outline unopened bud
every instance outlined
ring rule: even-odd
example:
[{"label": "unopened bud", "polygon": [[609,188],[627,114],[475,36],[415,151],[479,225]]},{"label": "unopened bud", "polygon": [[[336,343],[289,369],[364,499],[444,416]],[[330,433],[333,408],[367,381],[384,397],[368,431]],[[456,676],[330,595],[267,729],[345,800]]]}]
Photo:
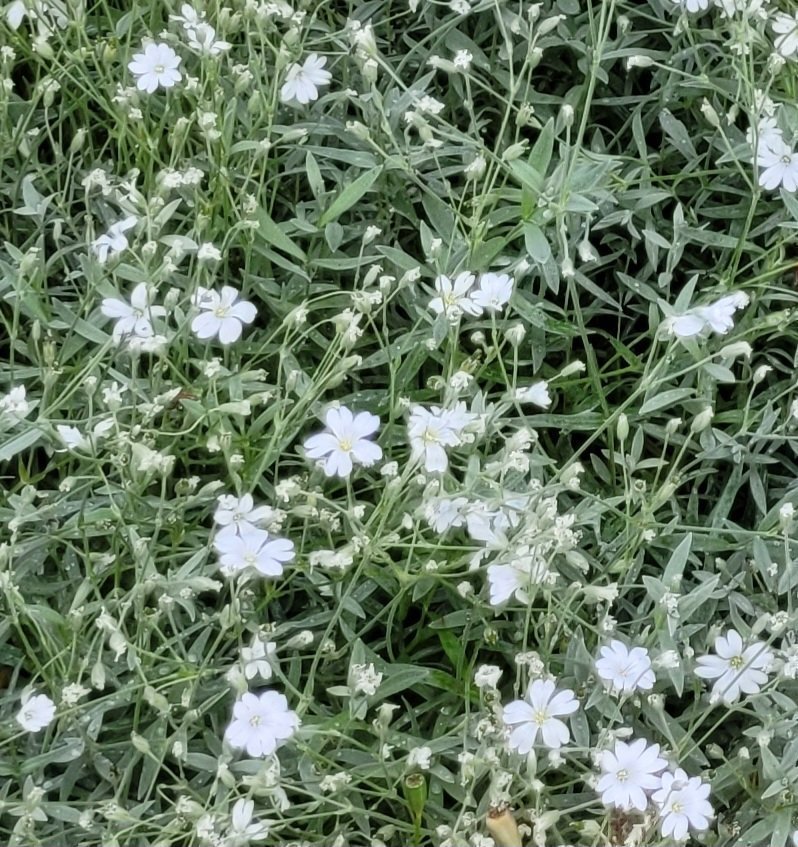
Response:
[{"label": "unopened bud", "polygon": [[705,118],[710,125],[716,128],[720,126],[720,120],[716,111],[705,97],[700,108]]},{"label": "unopened bud", "polygon": [[526,140],[521,141],[511,145],[502,153],[502,161],[508,162],[513,161],[523,155],[528,145]]},{"label": "unopened bud", "polygon": [[708,406],[697,415],[696,415],[691,424],[691,433],[697,434],[705,430],[709,426],[714,415],[714,410]]},{"label": "unopened bud", "polygon": [[629,431],[628,417],[622,412],[618,419],[616,431],[619,441],[623,444],[627,439]]},{"label": "unopened bud", "polygon": [[522,847],[522,842],[517,824],[512,814],[506,806],[492,807],[488,812],[486,819],[486,826],[496,843],[497,847]]}]

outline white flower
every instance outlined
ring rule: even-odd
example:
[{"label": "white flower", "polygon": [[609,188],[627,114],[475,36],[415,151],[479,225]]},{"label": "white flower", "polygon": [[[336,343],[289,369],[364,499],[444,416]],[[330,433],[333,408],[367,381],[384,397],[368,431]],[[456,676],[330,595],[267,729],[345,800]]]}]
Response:
[{"label": "white flower", "polygon": [[35,733],[46,727],[54,720],[56,710],[54,702],[45,694],[33,695],[32,691],[25,691],[21,698],[21,708],[15,718],[18,724],[28,732]]},{"label": "white flower", "polygon": [[551,749],[558,749],[569,741],[570,735],[568,728],[558,717],[572,714],[578,710],[579,704],[570,689],[557,691],[554,681],[537,679],[530,683],[524,699],[511,702],[503,708],[502,719],[505,724],[512,728],[509,737],[509,747],[523,755],[530,753],[539,731],[544,745]]},{"label": "white flower", "polygon": [[26,387],[22,385],[12,387],[8,393],[0,397],[0,412],[4,413],[18,420],[25,418],[29,413],[31,409],[31,405],[26,398]]},{"label": "white flower", "polygon": [[412,458],[416,460],[423,460],[425,469],[429,472],[445,471],[448,465],[448,458],[445,447],[458,446],[461,442],[462,422],[459,416],[438,407],[433,407],[428,410],[421,406],[412,406],[408,422],[408,436],[410,441]]},{"label": "white flower", "polygon": [[497,689],[499,680],[503,672],[498,666],[490,665],[481,665],[476,670],[474,676],[474,681],[476,686],[481,689],[489,689],[493,690]]},{"label": "white flower", "polygon": [[137,222],[137,217],[129,216],[120,221],[111,225],[106,233],[95,239],[92,243],[92,248],[100,263],[104,265],[110,256],[117,255],[127,249],[129,245],[128,240],[124,233],[133,228]]},{"label": "white flower", "polygon": [[771,26],[774,32],[778,34],[774,41],[774,47],[779,54],[785,57],[793,57],[798,51],[798,12],[795,12],[792,16],[781,12],[776,12],[771,19]]},{"label": "white flower", "polygon": [[246,693],[235,704],[233,710],[233,718],[225,733],[225,738],[234,748],[245,749],[248,755],[254,757],[266,757],[272,755],[280,744],[293,736],[299,727],[298,715],[288,708],[288,702],[284,695],[268,690],[260,694]]},{"label": "white flower", "polygon": [[380,422],[378,417],[368,412],[353,413],[344,406],[337,408],[329,408],[324,417],[327,431],[308,437],[303,445],[308,457],[312,459],[323,459],[323,467],[325,475],[346,478],[351,474],[355,463],[368,467],[383,458],[381,447],[368,439],[379,430]]},{"label": "white flower", "polygon": [[164,88],[171,88],[183,78],[178,69],[181,59],[170,46],[164,43],[149,43],[144,46],[143,52],[135,54],[128,65],[128,69],[138,77],[136,84],[139,90],[152,93],[160,86]]},{"label": "white flower", "polygon": [[39,36],[45,38],[51,34],[50,22],[54,21],[59,28],[65,28],[69,21],[62,0],[55,0],[55,2],[48,2],[41,0],[15,0],[6,7],[5,13],[8,24],[13,30],[18,29],[25,17],[38,21]]},{"label": "white flower", "polygon": [[434,286],[437,296],[430,300],[429,308],[437,314],[446,314],[453,318],[459,317],[462,312],[475,316],[482,314],[482,307],[473,301],[469,295],[475,281],[475,275],[466,271],[461,273],[452,281],[448,276],[442,275],[437,276],[434,282]]},{"label": "white flower", "polygon": [[665,320],[664,325],[668,333],[682,339],[695,338],[713,331],[719,334],[727,334],[733,327],[733,318],[734,312],[748,305],[750,301],[746,293],[739,291],[735,291],[706,306],[695,307],[679,315],[670,316]]},{"label": "white flower", "polygon": [[782,186],[788,191],[795,192],[798,188],[798,155],[785,142],[778,146],[774,143],[768,146],[760,145],[757,152],[757,162],[760,168],[758,179],[759,185],[767,190],[774,190]]},{"label": "white flower", "polygon": [[673,0],[674,3],[688,12],[693,13],[708,9],[710,0]]},{"label": "white flower", "polygon": [[612,640],[609,646],[604,646],[600,648],[601,658],[596,660],[596,669],[600,677],[611,685],[612,690],[628,695],[636,690],[651,690],[655,681],[655,677],[648,652],[644,647],[633,647],[631,650],[619,640]]},{"label": "white flower", "polygon": [[373,696],[377,691],[382,681],[384,675],[380,672],[377,672],[373,663],[367,664],[369,665],[356,663],[350,667],[350,687],[353,694],[362,693],[368,696]]},{"label": "white flower", "polygon": [[479,278],[478,288],[471,293],[470,300],[481,309],[490,312],[500,312],[509,301],[513,292],[514,282],[513,278],[506,274],[484,273]]},{"label": "white flower", "polygon": [[205,16],[205,12],[199,12],[186,2],[181,5],[180,15],[169,15],[169,20],[181,23],[184,29],[190,29],[195,27],[204,22]]},{"label": "white flower", "polygon": [[301,66],[295,63],[288,68],[286,79],[280,91],[280,99],[287,103],[294,100],[304,105],[319,98],[318,88],[329,84],[332,77],[330,72],[323,69],[327,61],[327,57],[320,57],[314,53],[309,55]]},{"label": "white flower", "polygon": [[197,260],[201,262],[218,261],[222,259],[221,251],[210,242],[205,242],[200,245],[197,251]]},{"label": "white flower", "polygon": [[68,451],[86,450],[92,448],[92,440],[97,440],[106,436],[114,426],[114,419],[107,419],[97,423],[93,428],[92,433],[93,438],[82,433],[77,427],[58,423],[55,427],[61,440]]},{"label": "white flower", "polygon": [[217,534],[214,540],[214,546],[219,554],[220,568],[228,576],[236,573],[248,567],[252,567],[264,576],[275,577],[282,575],[284,563],[290,562],[295,557],[293,541],[281,538],[272,538],[266,530],[255,529],[245,532],[241,535],[236,534],[235,529],[231,526]]},{"label": "white flower", "polygon": [[197,53],[204,55],[217,56],[230,48],[231,44],[225,41],[216,39],[216,32],[213,26],[207,23],[202,22],[190,27],[185,27],[188,46]]},{"label": "white flower", "polygon": [[63,706],[70,707],[76,705],[80,699],[89,694],[92,690],[76,683],[72,683],[65,686],[61,693],[61,700]]},{"label": "white flower", "polygon": [[638,739],[629,744],[622,741],[615,741],[614,752],[607,750],[602,752],[600,761],[602,773],[597,785],[603,804],[627,811],[633,809],[644,812],[648,804],[647,792],[659,788],[661,783],[659,775],[667,766],[667,761],[659,756],[660,748],[658,744],[647,746],[645,739]]},{"label": "white flower", "polygon": [[678,768],[674,773],[666,772],[661,776],[661,786],[651,797],[659,808],[661,833],[664,838],[671,838],[677,841],[686,840],[689,830],[702,831],[708,829],[710,820],[714,814],[712,806],[708,801],[710,786],[702,782],[699,777],[689,778],[684,769]]},{"label": "white flower", "polygon": [[250,647],[241,647],[241,659],[246,679],[250,680],[258,676],[265,680],[269,680],[273,673],[271,661],[276,652],[277,646],[275,642],[264,642],[260,637],[255,636]]},{"label": "white flower", "polygon": [[463,526],[466,519],[463,510],[468,504],[468,499],[464,497],[440,498],[427,502],[424,506],[424,516],[430,526],[435,532],[442,534],[450,528]]},{"label": "white flower", "polygon": [[466,49],[461,49],[456,52],[453,58],[453,63],[456,68],[464,71],[468,70],[473,59],[473,54]]},{"label": "white flower", "polygon": [[514,554],[509,562],[505,564],[494,563],[488,567],[487,572],[489,585],[489,601],[492,606],[500,606],[514,595],[520,602],[526,602],[528,598],[527,590],[531,585],[540,584],[545,580],[549,572],[545,561],[536,553],[534,548],[522,547]]},{"label": "white flower", "polygon": [[17,30],[20,26],[24,18],[28,13],[24,0],[14,0],[14,2],[10,3],[6,9],[5,13],[7,22],[12,30]]},{"label": "white flower", "polygon": [[713,700],[731,704],[738,700],[742,694],[756,694],[767,681],[767,674],[773,661],[774,655],[764,642],[756,641],[745,648],[741,635],[735,630],[731,629],[726,636],[718,636],[713,644],[716,655],[701,656],[697,660],[698,666],[695,671],[696,675],[705,679],[715,679],[711,696]]},{"label": "white flower", "polygon": [[213,517],[215,524],[224,527],[234,525],[240,533],[247,532],[256,529],[258,525],[268,521],[274,514],[273,510],[267,506],[255,507],[253,498],[251,494],[246,494],[240,498],[229,495],[222,495],[217,498],[218,504]]},{"label": "white flower", "polygon": [[231,826],[227,833],[220,842],[220,847],[246,847],[250,841],[265,839],[269,833],[268,824],[258,821],[252,822],[254,810],[254,800],[241,798],[234,804],[231,814]]},{"label": "white flower", "polygon": [[410,768],[418,768],[421,770],[429,770],[431,763],[432,750],[428,745],[410,749],[407,760],[407,766]]},{"label": "white flower", "polygon": [[193,304],[203,311],[192,320],[191,329],[199,339],[205,340],[217,336],[222,344],[231,344],[241,337],[243,325],[252,323],[257,315],[256,307],[251,302],[238,299],[240,291],[230,286],[222,286],[221,293],[200,287],[193,298]]},{"label": "white flower", "polygon": [[152,318],[167,316],[165,307],[153,305],[151,301],[155,292],[150,290],[146,283],[141,282],[131,292],[130,303],[116,298],[104,298],[101,305],[101,311],[104,316],[115,319],[112,336],[117,343],[128,342],[138,339],[148,339],[154,337],[154,330],[152,324]]},{"label": "white flower", "polygon": [[[782,131],[779,127],[775,116],[761,118],[757,125],[756,140],[756,151],[758,164],[762,165],[761,157],[774,150],[780,150],[787,144],[784,140]],[[747,132],[746,137],[749,143],[753,143],[754,139],[754,133],[751,127]]]},{"label": "white flower", "polygon": [[527,386],[516,389],[513,396],[516,401],[520,403],[531,403],[542,408],[548,408],[551,404],[551,398],[548,389],[548,383],[544,379]]}]

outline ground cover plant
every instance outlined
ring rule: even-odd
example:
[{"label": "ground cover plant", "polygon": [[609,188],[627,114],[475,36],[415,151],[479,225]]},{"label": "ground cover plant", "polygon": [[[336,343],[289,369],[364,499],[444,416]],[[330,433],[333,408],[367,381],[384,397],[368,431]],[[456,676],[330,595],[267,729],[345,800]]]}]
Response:
[{"label": "ground cover plant", "polygon": [[370,0],[366,2],[15,0],[0,7],[0,468],[0,843],[12,845],[409,845],[515,847],[522,845],[798,845],[798,642],[796,638],[796,339],[798,190],[798,17],[788,0],[554,0]]}]

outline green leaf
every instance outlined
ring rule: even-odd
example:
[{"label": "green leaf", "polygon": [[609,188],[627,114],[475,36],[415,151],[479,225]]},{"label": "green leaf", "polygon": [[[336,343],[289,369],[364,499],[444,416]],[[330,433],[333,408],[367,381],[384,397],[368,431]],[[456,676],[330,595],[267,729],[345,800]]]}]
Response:
[{"label": "green leaf", "polygon": [[694,388],[677,388],[655,394],[644,402],[640,409],[640,415],[646,415],[663,408],[671,408],[680,402],[694,395]]},{"label": "green leaf", "polygon": [[688,533],[682,541],[673,552],[663,574],[662,581],[665,585],[670,587],[672,584],[680,582],[691,548],[693,538],[692,533]]},{"label": "green leaf", "polygon": [[382,167],[378,167],[361,175],[345,188],[322,215],[319,221],[319,226],[323,226],[335,220],[342,214],[353,206],[362,198],[375,182],[382,172]]},{"label": "green leaf", "polygon": [[306,261],[306,255],[283,231],[272,219],[268,214],[265,209],[261,209],[258,213],[257,217],[259,226],[257,232],[269,245],[278,249],[302,261]]},{"label": "green leaf", "polygon": [[554,134],[554,119],[550,118],[542,129],[532,149],[528,158],[527,163],[541,178],[544,177],[548,169],[553,150]]},{"label": "green leaf", "polygon": [[42,436],[42,432],[34,427],[26,430],[0,446],[0,462],[7,461],[19,453],[31,447],[39,441]]},{"label": "green leaf", "polygon": [[541,229],[536,225],[530,222],[524,223],[524,237],[526,250],[532,259],[539,264],[545,264],[551,257],[551,249],[549,243]]}]

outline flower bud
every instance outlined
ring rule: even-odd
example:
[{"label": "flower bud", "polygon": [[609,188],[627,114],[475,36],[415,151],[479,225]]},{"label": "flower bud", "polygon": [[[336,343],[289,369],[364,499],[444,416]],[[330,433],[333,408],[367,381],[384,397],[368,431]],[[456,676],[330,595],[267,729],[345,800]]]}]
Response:
[{"label": "flower bud", "polygon": [[711,126],[716,128],[720,126],[720,120],[716,111],[709,101],[705,97],[700,108],[702,113],[707,121]]},{"label": "flower bud", "polygon": [[507,806],[490,807],[486,819],[486,826],[496,843],[497,847],[522,847],[522,842],[516,821]]},{"label": "flower bud", "polygon": [[528,145],[526,140],[521,140],[523,141],[510,145],[502,154],[502,160],[506,162],[513,161],[523,155],[526,150]]},{"label": "flower bud", "polygon": [[644,68],[649,67],[654,64],[654,61],[651,57],[643,55],[634,55],[628,57],[626,60],[626,69],[629,70],[633,68]]},{"label": "flower bud", "polygon": [[626,440],[629,433],[628,417],[622,412],[618,419],[616,429],[617,435],[620,442],[622,445]]},{"label": "flower bud", "polygon": [[714,411],[710,406],[706,406],[693,420],[690,429],[691,433],[697,434],[708,428],[714,415]]},{"label": "flower bud", "polygon": [[403,789],[405,798],[415,824],[419,825],[422,819],[427,797],[427,791],[426,778],[421,774],[415,773],[407,775],[403,782]]},{"label": "flower bud", "polygon": [[719,356],[726,358],[734,358],[741,356],[750,359],[752,352],[752,346],[747,342],[741,341],[725,345],[719,352]]}]

